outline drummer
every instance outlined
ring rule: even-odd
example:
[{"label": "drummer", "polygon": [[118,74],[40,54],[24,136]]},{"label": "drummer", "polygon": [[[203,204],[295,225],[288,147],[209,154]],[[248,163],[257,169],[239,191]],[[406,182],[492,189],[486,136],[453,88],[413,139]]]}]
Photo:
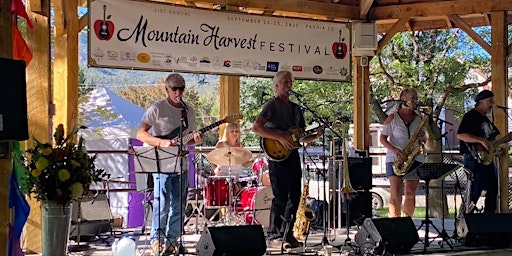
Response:
[{"label": "drummer", "polygon": [[[222,136],[216,145],[216,148],[233,147],[243,147],[240,141],[240,126],[236,123],[227,123]],[[251,159],[247,159],[249,160],[244,163],[230,166],[216,166],[214,170],[215,175],[220,175],[222,176],[230,174],[236,176],[242,174],[242,167],[251,167],[252,163]]]}]

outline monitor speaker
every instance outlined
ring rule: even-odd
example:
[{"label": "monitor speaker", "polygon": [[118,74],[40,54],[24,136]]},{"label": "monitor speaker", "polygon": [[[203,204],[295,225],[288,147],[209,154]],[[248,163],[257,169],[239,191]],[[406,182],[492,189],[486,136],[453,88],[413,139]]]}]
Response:
[{"label": "monitor speaker", "polygon": [[266,244],[262,226],[260,225],[249,225],[245,226],[232,226],[210,227],[206,227],[203,231],[196,246],[197,256],[237,256],[241,255],[252,256],[260,256],[266,254]]},{"label": "monitor speaker", "polygon": [[1,58],[0,59],[0,77],[2,77],[2,93],[3,97],[0,101],[0,140],[16,140],[20,141],[29,139],[28,132],[27,101],[26,96],[26,81],[25,62],[23,61]]},{"label": "monitor speaker", "polygon": [[362,251],[372,251],[378,253],[375,255],[381,255],[381,253],[398,254],[409,254],[413,246],[420,240],[414,223],[410,217],[399,217],[397,218],[383,218],[365,219],[363,224],[356,235],[355,240]]},{"label": "monitor speaker", "polygon": [[110,208],[106,194],[100,193],[94,197],[75,201],[72,204],[70,236],[72,239],[76,239],[80,238],[80,241],[87,241],[94,237],[112,230],[112,224],[113,220]]},{"label": "monitor speaker", "polygon": [[464,238],[464,246],[481,246],[504,247],[509,247],[512,243],[512,213],[485,213],[483,214],[464,214],[463,217],[457,220],[457,235],[462,238]]}]

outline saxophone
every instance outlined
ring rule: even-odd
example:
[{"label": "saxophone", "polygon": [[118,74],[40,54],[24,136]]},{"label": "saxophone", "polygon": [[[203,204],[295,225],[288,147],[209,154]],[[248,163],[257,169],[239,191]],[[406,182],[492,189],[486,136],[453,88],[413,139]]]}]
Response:
[{"label": "saxophone", "polygon": [[296,220],[294,224],[293,233],[296,238],[300,240],[305,240],[308,234],[309,230],[310,222],[316,219],[316,215],[314,211],[309,208],[306,203],[306,200],[309,195],[309,182],[310,180],[309,167],[306,168],[307,173],[306,180],[304,184],[303,189],[302,195],[296,215]]},{"label": "saxophone", "polygon": [[[402,150],[402,155],[400,158],[396,159],[393,165],[393,169],[396,176],[401,176],[405,175],[414,161],[417,155],[424,152],[424,147],[423,143],[417,143],[419,133],[424,127],[427,122],[428,118],[428,114],[424,114],[421,122],[417,129],[415,130],[408,143]],[[429,107],[426,107],[428,112],[430,110]]]}]

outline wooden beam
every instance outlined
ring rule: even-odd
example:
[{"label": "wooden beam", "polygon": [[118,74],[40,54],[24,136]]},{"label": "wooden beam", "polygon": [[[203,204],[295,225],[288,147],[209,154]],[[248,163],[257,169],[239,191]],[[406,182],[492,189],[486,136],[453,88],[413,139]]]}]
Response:
[{"label": "wooden beam", "polygon": [[[497,105],[507,106],[508,84],[508,69],[507,56],[506,54],[508,42],[507,23],[507,14],[504,12],[491,12],[491,59],[492,89],[495,95],[495,101]],[[500,168],[497,170],[500,174],[500,193],[499,206],[500,212],[508,212],[508,199],[509,195],[508,188],[508,183],[509,169],[508,164],[509,158],[508,154],[503,154],[499,157],[500,165],[499,163]],[[506,112],[502,111],[498,111],[494,113],[494,122],[503,135],[508,131],[508,120]],[[500,145],[503,149],[503,152],[508,152],[508,144]]]},{"label": "wooden beam", "polygon": [[[432,17],[426,18],[409,18],[414,23],[410,30],[417,31],[429,30],[440,29],[446,29],[457,26],[453,23],[451,27],[447,25],[446,16],[440,16],[440,19],[433,19]],[[471,27],[487,26],[491,25],[490,24],[483,14],[478,16],[474,15],[470,17],[464,17],[459,15],[460,18]],[[385,33],[395,23],[396,19],[390,20],[384,20],[376,21],[378,33]],[[402,31],[410,31],[404,28]]]},{"label": "wooden beam", "polygon": [[282,0],[278,1],[272,0],[247,0],[243,1],[237,0],[200,0],[203,2],[221,5],[227,5],[241,7],[261,9],[269,11],[283,11],[301,13],[325,16],[333,18],[338,18],[355,20],[359,20],[360,14],[360,10],[358,6],[350,5],[338,4],[327,2],[323,2],[303,0]]},{"label": "wooden beam", "polygon": [[404,19],[400,19],[396,22],[394,24],[389,30],[385,32],[384,36],[379,40],[378,45],[376,52],[377,55],[387,43],[390,42],[394,35],[400,31],[402,31],[403,27],[405,26],[409,19],[407,18],[402,18]]},{"label": "wooden beam", "polygon": [[89,13],[88,11],[87,13],[83,15],[83,16],[79,18],[78,25],[78,29],[79,31],[83,30],[87,25],[88,27],[88,23]]},{"label": "wooden beam", "polygon": [[464,0],[457,0],[455,1],[445,1],[427,2],[407,4],[398,4],[385,6],[375,7],[369,16],[369,19],[373,20],[394,19],[413,17],[442,16],[445,15],[456,15],[480,13],[511,10],[512,0],[488,0],[484,1]]},{"label": "wooden beam", "polygon": [[360,19],[365,20],[367,20],[367,16],[368,12],[372,6],[374,0],[361,0],[359,4],[360,12]]},{"label": "wooden beam", "polygon": [[369,65],[361,66],[361,57],[352,57],[354,70],[353,83],[354,88],[353,109],[354,139],[353,144],[355,148],[363,150],[369,150],[370,143],[369,124]]},{"label": "wooden beam", "polygon": [[478,44],[488,53],[491,54],[491,46],[481,37],[466,23],[456,15],[448,15],[449,19],[465,32]]}]

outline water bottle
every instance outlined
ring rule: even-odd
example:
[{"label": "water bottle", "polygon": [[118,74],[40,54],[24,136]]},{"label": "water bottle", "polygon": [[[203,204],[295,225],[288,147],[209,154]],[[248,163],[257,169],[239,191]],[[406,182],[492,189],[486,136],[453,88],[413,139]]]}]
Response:
[{"label": "water bottle", "polygon": [[116,238],[112,244],[111,246],[113,247],[111,248],[112,250],[113,255],[115,256],[117,255],[116,248],[117,250],[117,245],[120,240],[119,238]]},{"label": "water bottle", "polygon": [[135,256],[136,254],[136,246],[135,241],[130,238],[128,234],[125,234],[123,238],[117,243],[115,256]]}]

